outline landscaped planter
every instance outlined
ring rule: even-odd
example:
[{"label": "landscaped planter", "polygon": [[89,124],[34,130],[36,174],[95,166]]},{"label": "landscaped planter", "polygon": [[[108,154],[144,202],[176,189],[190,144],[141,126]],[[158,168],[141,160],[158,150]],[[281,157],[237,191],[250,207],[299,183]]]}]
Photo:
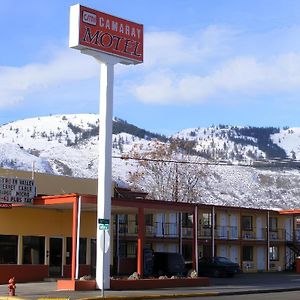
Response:
[{"label": "landscaped planter", "polygon": [[[110,279],[110,290],[136,290],[151,289],[162,288],[183,287],[210,286],[209,278],[205,277],[199,277],[197,278],[177,278],[173,279],[169,278],[157,279],[159,278],[147,279]],[[57,290],[96,290],[96,280],[57,280]]]},{"label": "landscaped planter", "polygon": [[154,278],[156,279],[111,279],[110,284],[110,288],[113,290],[133,290],[152,289],[159,288],[182,287],[206,286],[210,286],[209,278],[205,277],[199,277],[197,278],[177,278],[173,279],[169,278],[160,279]]}]

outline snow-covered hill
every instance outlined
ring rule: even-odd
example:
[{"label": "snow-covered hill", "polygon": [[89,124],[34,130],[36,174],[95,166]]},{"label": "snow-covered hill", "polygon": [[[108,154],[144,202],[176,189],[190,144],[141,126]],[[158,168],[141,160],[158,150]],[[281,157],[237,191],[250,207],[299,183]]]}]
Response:
[{"label": "snow-covered hill", "polygon": [[[274,165],[274,159],[278,157],[282,159],[292,159],[288,162],[300,159],[300,128],[290,128],[286,129],[243,127],[217,126],[206,128],[196,128],[186,129],[168,138],[147,132],[121,120],[115,119],[114,124],[116,129],[113,135],[113,176],[115,180],[121,180],[135,187],[149,192],[151,197],[169,200],[174,199],[175,175],[177,180],[176,187],[176,194],[179,200],[224,205],[257,207],[288,208],[300,208],[300,173],[297,167],[297,162],[290,168]],[[98,134],[99,126],[98,115],[91,114],[59,115],[21,120],[0,126],[0,167],[5,168],[10,168],[35,171],[79,177],[97,178],[98,161]],[[167,146],[168,141],[179,141],[180,148],[187,144],[185,151],[181,148],[177,156],[171,159],[187,160],[191,158],[195,163],[188,168],[186,164],[172,169],[164,163],[160,168],[161,176],[160,181],[163,185],[164,195],[159,189],[158,182],[153,174],[157,169],[133,159],[124,160],[118,157],[125,156],[140,158],[144,156],[153,158],[153,151],[158,144]],[[253,167],[255,161],[272,159],[272,163],[265,165],[262,169]],[[212,162],[219,163],[225,161],[233,165],[216,165]],[[237,166],[238,161],[243,162],[244,166]],[[189,152],[188,156],[183,153]]]},{"label": "snow-covered hill", "polygon": [[[13,122],[0,127],[1,159],[0,163],[3,168],[18,168],[31,171],[33,167],[35,171],[78,177],[96,178],[98,165],[98,140],[99,124],[98,115],[90,114],[83,114],[79,115],[59,115],[34,118]],[[150,142],[126,133],[120,133],[113,136],[113,155],[117,155],[128,152],[137,143],[140,145],[145,145]],[[119,163],[115,163],[119,174],[122,175],[125,170],[121,169]]]}]

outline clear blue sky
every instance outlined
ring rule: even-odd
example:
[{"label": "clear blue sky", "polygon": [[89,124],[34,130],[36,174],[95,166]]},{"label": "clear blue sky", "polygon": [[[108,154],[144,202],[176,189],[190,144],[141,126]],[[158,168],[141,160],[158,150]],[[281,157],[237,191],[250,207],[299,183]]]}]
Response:
[{"label": "clear blue sky", "polygon": [[[104,0],[90,1],[86,0],[79,3],[144,25],[144,63],[137,66],[115,66],[114,115],[147,130],[160,133],[169,134],[185,128],[208,126],[214,124],[265,126],[299,126],[300,104],[300,1],[296,0],[140,0]],[[99,113],[99,71],[97,63],[90,57],[81,54],[76,50],[68,48],[69,17],[69,7],[77,2],[66,0],[0,0],[0,123],[38,116],[74,113]]]}]

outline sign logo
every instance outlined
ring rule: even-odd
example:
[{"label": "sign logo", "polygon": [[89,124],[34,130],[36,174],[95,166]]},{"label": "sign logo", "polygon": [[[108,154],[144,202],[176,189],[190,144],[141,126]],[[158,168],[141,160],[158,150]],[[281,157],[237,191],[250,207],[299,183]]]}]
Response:
[{"label": "sign logo", "polygon": [[98,11],[76,4],[78,5],[71,6],[70,13],[70,25],[69,46],[80,50],[89,49],[123,58],[120,62],[126,64],[134,63],[135,64],[143,62],[143,25],[123,19]]},{"label": "sign logo", "polygon": [[97,23],[97,18],[95,14],[90,13],[86,11],[83,11],[83,16],[82,20],[85,24],[86,23],[93,25],[96,25]]}]

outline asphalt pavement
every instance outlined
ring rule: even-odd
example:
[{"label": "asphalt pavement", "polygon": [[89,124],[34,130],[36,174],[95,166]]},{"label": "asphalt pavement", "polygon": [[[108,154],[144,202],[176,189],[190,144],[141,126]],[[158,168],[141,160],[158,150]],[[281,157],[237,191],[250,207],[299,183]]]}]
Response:
[{"label": "asphalt pavement", "polygon": [[[246,294],[291,291],[300,290],[300,273],[284,272],[277,272],[275,273],[262,273],[240,274],[232,278],[210,278],[211,283],[209,287],[170,288],[156,289],[152,290],[118,291],[106,290],[104,293],[104,298],[109,299],[148,299],[171,298],[189,297],[212,296],[240,294]],[[36,282],[34,283],[16,283],[16,296],[12,297],[8,296],[7,284],[0,286],[0,300],[7,299],[49,299],[63,300],[70,299],[84,300],[91,299],[101,299],[102,295],[101,290],[91,291],[67,291],[57,290],[56,282]]]}]

